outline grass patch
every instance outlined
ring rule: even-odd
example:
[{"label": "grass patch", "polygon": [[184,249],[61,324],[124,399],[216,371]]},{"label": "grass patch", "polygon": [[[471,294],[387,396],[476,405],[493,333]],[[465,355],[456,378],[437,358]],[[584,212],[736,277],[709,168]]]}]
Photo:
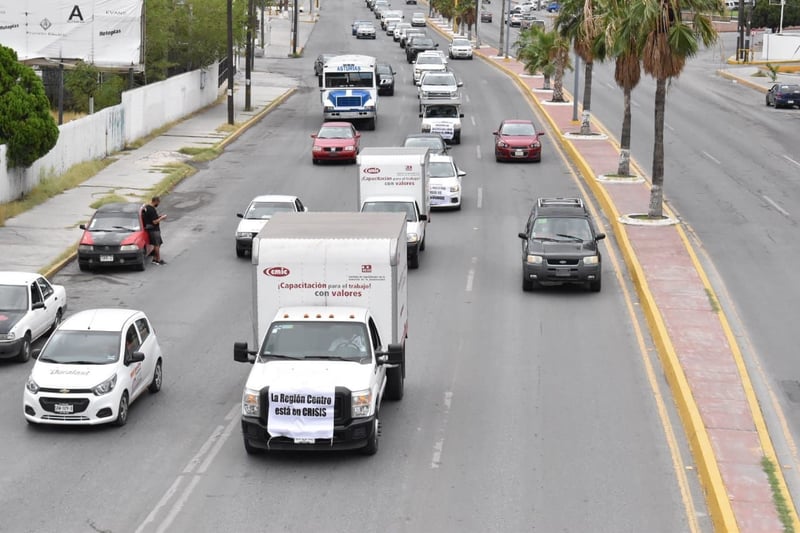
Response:
[{"label": "grass patch", "polygon": [[85,162],[74,165],[61,176],[49,176],[43,180],[28,193],[18,200],[0,205],[0,226],[4,226],[6,220],[29,210],[60,194],[66,190],[76,187],[102,170],[115,161],[114,157]]},{"label": "grass patch", "polygon": [[638,220],[666,220],[670,218],[662,214],[660,217],[652,217],[648,214],[644,213],[645,214],[634,214],[628,215],[630,218]]},{"label": "grass patch", "polygon": [[768,478],[772,493],[773,502],[782,524],[784,533],[794,533],[795,531],[789,507],[785,498],[780,488],[780,484],[776,472],[776,466],[770,459],[764,456],[761,461],[761,465]]},{"label": "grass patch", "polygon": [[706,295],[709,301],[711,308],[714,313],[720,313],[721,308],[717,300],[711,290],[707,288],[705,288]]},{"label": "grass patch", "polygon": [[767,75],[761,70],[757,70],[756,72],[752,74],[752,77],[766,77]]},{"label": "grass patch", "polygon": [[231,124],[225,123],[217,128],[216,131],[219,132],[223,132],[230,133],[239,130],[241,126],[241,124],[237,123]]},{"label": "grass patch", "polygon": [[192,160],[198,162],[206,162],[215,159],[222,153],[222,149],[215,147],[184,147],[179,150],[180,153],[192,156]]},{"label": "grass patch", "polygon": [[63,252],[53,261],[50,264],[39,270],[39,273],[45,276],[51,276],[60,270],[64,263],[72,258],[77,253],[78,242],[76,242]]},{"label": "grass patch", "polygon": [[102,206],[112,203],[125,203],[129,202],[129,199],[119,195],[115,193],[110,193],[106,195],[91,203],[90,206],[93,209],[97,209]]},{"label": "grass patch", "polygon": [[145,194],[147,201],[153,196],[163,196],[172,190],[175,186],[188,177],[196,173],[197,169],[190,165],[185,163],[176,163],[165,165],[162,169],[167,175]]}]

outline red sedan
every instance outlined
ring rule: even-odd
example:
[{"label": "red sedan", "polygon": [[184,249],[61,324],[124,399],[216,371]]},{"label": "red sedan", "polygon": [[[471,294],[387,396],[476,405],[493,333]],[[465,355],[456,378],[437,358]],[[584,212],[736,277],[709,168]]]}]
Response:
[{"label": "red sedan", "polygon": [[497,130],[493,132],[495,139],[495,156],[497,161],[519,160],[541,162],[541,143],[538,137],[544,135],[544,131],[538,131],[531,120],[504,120]]},{"label": "red sedan", "polygon": [[318,133],[310,135],[314,140],[312,148],[312,161],[315,165],[321,161],[346,161],[355,163],[359,149],[361,134],[348,122],[325,122],[321,127]]}]

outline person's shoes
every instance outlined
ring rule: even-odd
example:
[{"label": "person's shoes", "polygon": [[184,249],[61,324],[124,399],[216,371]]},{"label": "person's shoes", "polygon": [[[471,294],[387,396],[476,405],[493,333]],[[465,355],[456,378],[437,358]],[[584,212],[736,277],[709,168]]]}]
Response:
[{"label": "person's shoes", "polygon": [[162,258],[160,261],[159,259],[159,264],[162,265],[166,265],[167,263]]},{"label": "person's shoes", "polygon": [[160,265],[164,264],[163,261],[159,261],[154,259],[152,260],[152,264],[156,265]]}]

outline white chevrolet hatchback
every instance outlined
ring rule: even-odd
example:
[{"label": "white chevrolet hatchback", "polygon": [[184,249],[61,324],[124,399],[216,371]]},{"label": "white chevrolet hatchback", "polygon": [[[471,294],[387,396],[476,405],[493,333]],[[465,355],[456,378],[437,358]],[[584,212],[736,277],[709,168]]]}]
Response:
[{"label": "white chevrolet hatchback", "polygon": [[94,309],[80,312],[62,322],[40,352],[25,386],[23,405],[25,419],[31,423],[71,425],[91,425],[111,423],[121,426],[127,422],[130,403],[147,390],[155,394],[161,389],[163,377],[162,354],[152,325],[143,312],[125,309]]}]

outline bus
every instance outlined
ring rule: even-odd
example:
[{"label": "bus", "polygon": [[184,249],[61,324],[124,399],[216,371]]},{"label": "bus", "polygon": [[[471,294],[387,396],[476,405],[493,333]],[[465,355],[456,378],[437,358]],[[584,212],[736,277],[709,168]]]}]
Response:
[{"label": "bus", "polygon": [[323,66],[321,85],[321,101],[324,119],[328,121],[344,120],[349,121],[363,121],[367,130],[374,130],[378,116],[377,95],[378,77],[376,71],[376,59],[370,56],[349,54],[336,56],[328,59]]}]

